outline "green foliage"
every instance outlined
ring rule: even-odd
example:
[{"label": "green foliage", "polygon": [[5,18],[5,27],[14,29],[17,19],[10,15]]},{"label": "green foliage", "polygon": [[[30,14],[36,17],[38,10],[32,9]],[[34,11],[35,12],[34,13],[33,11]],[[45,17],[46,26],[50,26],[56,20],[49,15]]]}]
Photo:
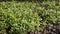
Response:
[{"label": "green foliage", "polygon": [[38,14],[41,20],[40,22],[40,26],[42,24],[41,28],[42,26],[42,29],[44,25],[44,27],[47,26],[49,25],[47,24],[60,24],[60,17],[59,19],[60,13],[60,7],[59,9],[60,5],[60,2],[53,1],[51,2],[48,1],[46,2],[46,1],[39,4],[41,5],[36,6],[36,10],[35,10]]},{"label": "green foliage", "polygon": [[[9,30],[10,34],[28,34],[26,33],[32,31],[32,33],[35,29],[35,28],[39,29],[39,18],[37,13],[33,13],[33,9],[35,8],[33,8],[35,5],[35,3],[31,3],[25,2],[22,3],[18,2],[20,3],[14,2],[4,2],[0,3],[0,30],[8,29],[10,27],[12,29]],[[34,5],[33,6],[33,4],[34,4]]]},{"label": "green foliage", "polygon": [[[60,2],[54,1],[49,2],[51,1],[45,1],[41,3],[35,2],[1,2],[0,5],[0,30],[5,30],[9,28],[10,26],[11,28],[9,31],[10,34],[28,34],[26,33],[31,31],[33,32],[35,29],[36,28],[39,30],[43,30],[44,27],[48,26],[48,24],[60,24]],[[40,21],[40,22],[39,23],[39,21]]]}]

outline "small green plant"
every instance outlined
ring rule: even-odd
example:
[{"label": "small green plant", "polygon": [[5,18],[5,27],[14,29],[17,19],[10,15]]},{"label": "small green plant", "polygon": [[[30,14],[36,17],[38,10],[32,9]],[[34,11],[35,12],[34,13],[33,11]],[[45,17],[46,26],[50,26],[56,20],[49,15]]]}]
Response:
[{"label": "small green plant", "polygon": [[28,2],[24,3],[26,2],[22,3],[10,2],[4,2],[0,3],[0,30],[7,30],[5,31],[9,34],[28,34],[26,33],[31,31],[32,33],[35,29],[35,26],[38,30],[39,28],[39,18],[37,13],[33,13],[33,8],[31,8],[35,6],[35,2],[34,4],[33,2],[34,5],[31,4],[33,3],[27,3]]},{"label": "small green plant", "polygon": [[60,2],[52,1],[53,2],[48,1],[46,2],[45,0],[44,2],[37,4],[34,11],[37,12],[40,18],[40,29],[42,30],[44,30],[42,29],[50,24],[60,24],[60,19],[59,21],[60,17],[59,19],[60,14],[59,16],[60,11],[60,7],[59,9],[60,3],[59,5]]},{"label": "small green plant", "polygon": [[4,34],[6,32],[8,34],[27,34],[27,32],[33,32],[37,27],[37,30],[43,30],[43,28],[44,28],[50,24],[60,24],[60,2],[54,1],[49,2],[51,1],[43,1],[42,3],[36,2],[0,2],[0,30],[3,31],[4,29]]}]

